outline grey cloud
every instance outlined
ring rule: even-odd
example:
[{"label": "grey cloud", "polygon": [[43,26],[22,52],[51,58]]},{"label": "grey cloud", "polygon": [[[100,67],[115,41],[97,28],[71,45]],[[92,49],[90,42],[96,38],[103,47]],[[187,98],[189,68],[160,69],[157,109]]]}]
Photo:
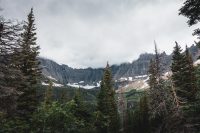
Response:
[{"label": "grey cloud", "polygon": [[34,7],[36,19],[38,38],[38,43],[41,47],[41,56],[43,56],[54,60],[60,63],[67,64],[74,67],[103,67],[108,60],[112,64],[117,64],[134,60],[143,52],[153,52],[153,41],[156,40],[160,49],[170,53],[174,45],[174,41],[178,41],[183,46],[186,44],[191,45],[195,38],[191,35],[194,28],[196,27],[188,27],[186,23],[186,18],[178,15],[178,9],[182,6],[182,1],[178,0],[100,0],[25,0],[2,0],[0,3],[4,9],[3,15],[9,18],[25,19],[31,7]]}]

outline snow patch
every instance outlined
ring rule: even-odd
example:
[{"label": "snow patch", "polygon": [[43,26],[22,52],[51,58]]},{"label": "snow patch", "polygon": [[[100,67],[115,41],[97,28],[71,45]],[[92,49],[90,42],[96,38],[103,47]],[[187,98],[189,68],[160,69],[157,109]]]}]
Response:
[{"label": "snow patch", "polygon": [[[53,86],[56,87],[63,87],[64,85],[56,83],[53,82]],[[49,83],[42,82],[42,85],[47,86],[49,86]]]},{"label": "snow patch", "polygon": [[50,84],[43,82],[42,81],[42,85],[47,86]]},{"label": "snow patch", "polygon": [[53,86],[56,87],[63,87],[64,85],[56,83],[53,82]]},{"label": "snow patch", "polygon": [[56,81],[58,80],[56,79],[51,76],[47,76],[48,78],[53,80]]},{"label": "snow patch", "polygon": [[127,81],[129,79],[125,77],[122,77],[118,80],[122,82],[123,81]]},{"label": "snow patch", "polygon": [[130,81],[133,81],[133,77],[128,77],[129,82]]},{"label": "snow patch", "polygon": [[66,85],[77,88],[91,89],[95,88],[100,86],[100,83],[99,86],[98,85],[97,83],[97,86],[91,85],[86,84],[88,85],[79,85],[76,83],[71,83],[73,84],[69,83]]},{"label": "snow patch", "polygon": [[149,75],[139,75],[134,77],[137,79],[142,78],[148,77],[147,76]]},{"label": "snow patch", "polygon": [[83,81],[78,82],[81,84],[85,82]]},{"label": "snow patch", "polygon": [[194,62],[194,66],[200,65],[200,59],[198,59],[198,60]]}]

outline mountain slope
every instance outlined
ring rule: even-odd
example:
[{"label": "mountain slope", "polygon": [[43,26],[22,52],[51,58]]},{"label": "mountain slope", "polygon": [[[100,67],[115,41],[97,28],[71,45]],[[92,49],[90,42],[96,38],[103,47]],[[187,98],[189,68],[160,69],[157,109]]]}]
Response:
[{"label": "mountain slope", "polygon": [[[43,69],[42,72],[45,77],[49,77],[50,76],[54,78],[59,82],[62,84],[67,85],[65,84],[71,85],[82,85],[80,86],[88,85],[99,86],[99,80],[100,82],[103,74],[103,68],[96,68],[76,69],[72,68],[66,65],[60,65],[53,61],[48,59],[40,58],[39,58],[41,65]],[[133,78],[140,75],[147,75],[150,60],[154,58],[154,54],[144,53],[139,56],[139,58],[131,63],[124,63],[120,65],[112,65],[111,67],[114,80],[124,79]],[[168,71],[170,67],[171,61],[171,55],[167,55],[164,51],[161,55],[162,64],[164,64],[162,70],[164,71]],[[189,48],[191,54],[194,58],[194,60],[196,60],[198,55],[199,55],[199,51],[197,47],[193,45]]]}]

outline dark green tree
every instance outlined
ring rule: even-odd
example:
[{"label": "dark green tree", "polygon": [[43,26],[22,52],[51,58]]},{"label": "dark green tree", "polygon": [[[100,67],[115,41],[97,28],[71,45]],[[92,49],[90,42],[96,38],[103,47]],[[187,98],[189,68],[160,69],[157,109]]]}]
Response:
[{"label": "dark green tree", "polygon": [[18,91],[21,91],[21,94],[19,98],[18,99],[18,114],[24,118],[28,120],[29,120],[31,115],[35,110],[37,107],[37,100],[36,89],[40,83],[40,80],[41,70],[39,67],[39,62],[37,58],[39,53],[39,47],[36,43],[36,34],[35,29],[36,31],[34,20],[35,22],[34,13],[33,15],[33,10],[32,8],[29,14],[28,13],[28,18],[23,27],[22,39],[21,44],[21,53],[20,55],[21,63],[19,66],[20,69],[25,77],[25,83],[23,87]]},{"label": "dark green tree", "polygon": [[184,55],[185,53],[185,64],[183,70],[183,80],[182,85],[183,83],[183,88],[185,88],[185,89],[187,93],[186,92],[186,96],[188,100],[189,101],[193,101],[195,99],[197,91],[196,78],[195,73],[195,69],[193,63],[192,57],[191,54],[190,54],[188,49],[186,45],[186,49]]},{"label": "dark green tree", "polygon": [[149,133],[150,131],[149,115],[149,108],[147,96],[145,93],[144,95],[140,100],[140,108],[139,106],[140,110],[140,125],[141,125],[140,129],[140,133]]},{"label": "dark green tree", "polygon": [[180,101],[184,102],[188,102],[195,99],[195,95],[197,90],[196,84],[195,71],[192,58],[187,47],[186,46],[186,51],[183,53],[181,53],[181,49],[179,45],[176,42],[176,47],[175,45],[172,58],[172,62],[171,69],[173,74],[172,75],[172,80],[175,87],[176,92],[178,97],[179,97]]},{"label": "dark green tree", "polygon": [[199,9],[200,5],[200,1],[198,0],[187,0],[183,3],[185,4],[181,7],[180,12],[179,14],[184,16],[188,18],[188,20],[189,18],[188,23],[190,26],[195,24],[199,22],[200,22],[200,11]]},{"label": "dark green tree", "polygon": [[[107,63],[107,65],[104,72],[103,78],[101,82],[101,88],[98,97],[97,106],[97,110],[98,110],[101,117],[99,119],[103,121],[104,122],[98,122],[100,123],[104,125],[105,126],[99,125],[98,125],[97,129],[99,132],[110,133],[115,133],[119,132],[120,126],[119,116],[118,112],[117,105],[115,98],[115,92],[113,88],[113,84],[112,80],[111,71],[109,66]],[[108,125],[106,124],[107,122],[108,124]]]},{"label": "dark green tree", "polygon": [[51,104],[53,100],[53,83],[50,79],[49,81],[49,85],[46,91],[45,92],[45,96],[44,101],[46,105]]},{"label": "dark green tree", "polygon": [[152,115],[152,116],[161,115],[164,111],[165,113],[165,107],[166,109],[164,102],[165,104],[165,97],[164,84],[164,80],[160,77],[162,76],[161,67],[161,61],[159,52],[158,52],[156,44],[155,45],[155,57],[151,62],[150,60],[149,75],[150,79],[149,80],[149,98],[150,103],[151,107],[150,106],[150,111]]},{"label": "dark green tree", "polygon": [[0,17],[0,111],[5,112],[3,113],[8,113],[8,116],[12,116],[14,114],[16,105],[16,100],[19,93],[17,89],[21,87],[21,83],[23,82],[23,76],[20,70],[18,69],[17,65],[20,61],[16,58],[19,52],[19,43],[21,31],[21,25],[13,21],[11,21],[5,20],[1,15]]},{"label": "dark green tree", "polygon": [[[200,22],[200,9],[199,11],[200,5],[200,1],[198,0],[187,0],[183,3],[185,4],[180,8],[179,12],[180,10],[179,14],[184,16],[188,18],[189,20],[187,22],[189,26],[195,25],[196,24]],[[199,40],[200,38],[200,30],[199,28],[195,30],[193,35],[197,35]],[[200,42],[197,43],[200,48]]]},{"label": "dark green tree", "polygon": [[199,91],[200,89],[200,66],[199,64],[196,68],[196,73],[197,87]]},{"label": "dark green tree", "polygon": [[150,131],[150,123],[149,119],[150,119],[149,111],[149,107],[148,103],[147,96],[145,93],[144,96],[141,97],[139,103],[133,108],[127,110],[127,120],[124,130],[125,133],[149,133]]},{"label": "dark green tree", "polygon": [[94,126],[92,113],[90,111],[87,107],[85,102],[83,100],[82,95],[80,87],[76,92],[75,97],[74,96],[73,100],[75,104],[74,108],[72,108],[73,116],[74,114],[75,118],[80,122],[78,123],[83,123],[77,127],[77,131],[75,132],[80,133],[93,133],[95,130]]},{"label": "dark green tree", "polygon": [[173,83],[176,88],[176,91],[178,96],[181,95],[182,91],[181,92],[183,81],[182,77],[183,75],[183,71],[182,73],[185,64],[184,63],[184,55],[182,54],[182,50],[180,46],[179,46],[177,42],[175,42],[176,44],[174,48],[173,54],[172,57],[171,72],[172,70],[172,79]]},{"label": "dark green tree", "polygon": [[156,74],[155,65],[155,61],[154,60],[150,60],[149,71],[148,71],[150,75],[149,76],[149,82],[148,82],[151,90],[151,88],[155,88],[153,87],[155,86],[157,81]]}]

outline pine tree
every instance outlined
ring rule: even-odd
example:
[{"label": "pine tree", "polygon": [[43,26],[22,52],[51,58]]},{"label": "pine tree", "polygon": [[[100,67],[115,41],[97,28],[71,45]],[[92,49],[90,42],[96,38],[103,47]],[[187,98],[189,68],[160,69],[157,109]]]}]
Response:
[{"label": "pine tree", "polygon": [[[151,127],[152,132],[166,132],[172,128],[168,125],[170,125],[170,121],[169,119],[171,114],[174,109],[173,96],[171,87],[169,85],[168,81],[164,80],[162,77],[162,69],[161,71],[162,66],[162,62],[156,46],[155,47],[155,56],[154,60],[150,61],[149,74],[149,87],[150,85],[147,95],[148,93],[148,100],[149,106],[147,106],[145,102],[146,100],[146,98],[144,98],[144,101],[141,99],[140,108],[141,111],[139,111],[141,115],[141,117],[137,119],[144,121],[147,121],[147,116],[144,115],[146,114],[141,112],[149,112],[149,118],[151,125],[146,124]],[[139,132],[145,132],[144,130],[140,129]],[[145,106],[141,106],[143,103],[144,105]],[[143,107],[144,109],[144,111],[142,111]],[[177,112],[173,113],[176,114],[176,113]],[[140,124],[139,127],[141,126]]]},{"label": "pine tree", "polygon": [[186,92],[186,94],[185,95],[188,100],[188,101],[192,101],[194,100],[196,96],[195,96],[197,92],[196,80],[195,73],[195,69],[193,65],[193,62],[191,54],[190,54],[188,49],[186,45],[185,56],[184,55],[185,59],[185,64],[183,70],[183,83],[182,81],[183,88]]},{"label": "pine tree", "polygon": [[154,60],[150,60],[149,71],[148,70],[149,75],[149,79],[148,84],[149,82],[150,89],[154,88],[155,84],[156,86],[157,81],[155,68],[155,64]]},{"label": "pine tree", "polygon": [[195,24],[199,22],[200,22],[200,11],[199,9],[200,5],[200,1],[198,0],[187,0],[183,3],[185,4],[181,7],[180,12],[179,14],[184,16],[188,18],[188,20],[189,18],[188,23],[190,26]]},{"label": "pine tree", "polygon": [[80,87],[76,92],[75,96],[73,100],[74,100],[76,106],[74,110],[74,114],[78,119],[83,120],[87,120],[91,117],[87,110],[82,97]]},{"label": "pine tree", "polygon": [[181,91],[183,87],[182,88],[183,82],[183,78],[182,80],[183,73],[183,71],[182,73],[185,64],[184,63],[184,55],[182,54],[182,50],[180,46],[179,46],[177,42],[175,42],[176,44],[174,48],[173,54],[172,57],[172,63],[171,67],[172,75],[172,80],[174,85],[176,89],[177,96],[178,96],[182,95],[182,91]]},{"label": "pine tree", "polygon": [[[187,22],[189,26],[191,26],[196,24],[200,22],[200,12],[199,7],[200,9],[200,1],[198,0],[186,0],[184,3],[184,4],[179,11],[180,11],[179,14],[180,15],[182,15],[188,18],[189,20]],[[195,30],[193,35],[197,35],[199,40],[200,38],[200,30],[199,28]],[[197,43],[200,48],[200,41]]]},{"label": "pine tree", "polygon": [[195,95],[197,90],[196,85],[195,70],[193,66],[193,63],[192,58],[187,47],[185,53],[181,53],[181,49],[179,45],[176,42],[176,46],[174,48],[174,52],[173,52],[171,69],[173,74],[172,75],[172,80],[175,87],[175,88],[177,95],[180,99],[180,101],[184,102],[184,103],[195,99]]},{"label": "pine tree", "polygon": [[198,65],[196,69],[196,76],[197,84],[196,82],[198,90],[200,90],[200,65]]},{"label": "pine tree", "polygon": [[155,45],[155,59],[150,61],[149,72],[149,90],[149,100],[151,105],[150,110],[152,116],[161,115],[162,115],[162,113],[166,111],[165,108],[166,108],[165,101],[164,81],[161,77],[162,73],[161,72],[161,65],[160,54],[158,52],[156,44]]},{"label": "pine tree", "polygon": [[21,58],[21,63],[19,66],[24,76],[26,77],[24,86],[23,88],[19,90],[22,94],[20,96],[18,100],[18,113],[23,117],[28,120],[30,117],[30,116],[35,110],[37,106],[37,102],[36,89],[39,83],[41,73],[41,69],[39,67],[39,62],[37,58],[39,53],[38,50],[39,50],[39,46],[36,43],[36,36],[35,29],[36,31],[34,20],[35,22],[33,11],[33,9],[32,8],[30,12],[28,15],[28,19],[25,23],[23,27],[24,29],[24,31],[22,35],[21,49],[20,60]]},{"label": "pine tree", "polygon": [[52,89],[53,85],[53,84],[51,80],[49,80],[49,86],[46,91],[45,94],[45,99],[44,100],[46,105],[48,105],[52,103],[53,99],[53,87]]},{"label": "pine tree", "polygon": [[[97,110],[101,113],[102,117],[101,117],[103,121],[102,123],[107,122],[109,123],[108,126],[109,127],[99,126],[103,128],[101,129],[96,128],[98,129],[96,130],[100,130],[99,132],[111,133],[115,133],[119,132],[120,124],[119,120],[119,116],[116,102],[115,97],[115,91],[113,89],[112,84],[113,86],[112,80],[110,68],[108,64],[107,65],[105,69],[103,78],[101,82],[101,87],[99,95],[98,94]],[[105,122],[103,118],[107,118],[107,120]]]},{"label": "pine tree", "polygon": [[21,83],[23,82],[23,76],[21,72],[18,68],[17,65],[20,61],[16,59],[18,52],[19,48],[19,44],[21,29],[21,25],[15,22],[6,20],[2,17],[0,15],[0,111],[4,111],[3,112],[8,114],[8,116],[12,116],[14,114],[16,105],[16,99],[18,95],[19,92],[16,90],[21,87]]},{"label": "pine tree", "polygon": [[139,113],[140,111],[140,123],[139,121],[140,125],[140,133],[149,133],[150,129],[149,116],[149,109],[148,102],[146,94],[140,99]]}]

